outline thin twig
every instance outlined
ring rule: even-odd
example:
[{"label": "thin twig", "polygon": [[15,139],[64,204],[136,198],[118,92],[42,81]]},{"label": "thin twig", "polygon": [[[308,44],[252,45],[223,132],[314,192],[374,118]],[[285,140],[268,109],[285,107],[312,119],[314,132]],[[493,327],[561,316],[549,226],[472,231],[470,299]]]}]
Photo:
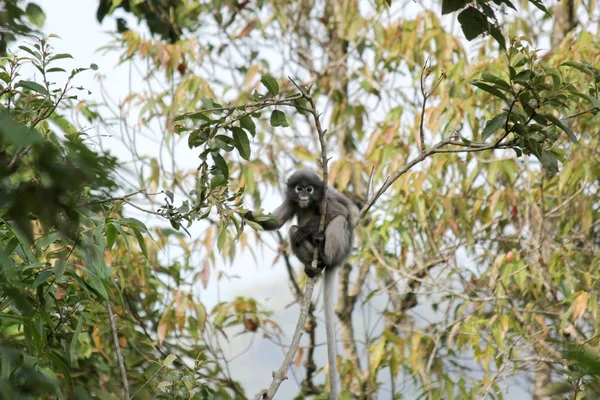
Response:
[{"label": "thin twig", "polygon": [[426,104],[429,96],[426,91],[424,87],[424,81],[428,76],[430,71],[428,66],[429,60],[426,60],[421,72],[420,81],[420,88],[423,99],[420,122],[419,128],[420,144],[420,151],[421,153],[425,151],[424,128],[424,124]]},{"label": "thin twig", "polygon": [[90,201],[89,201],[83,204],[87,205],[93,205],[106,203],[116,201],[123,201],[127,199],[145,191],[145,189],[141,189],[139,190],[134,192],[123,196],[117,197],[113,197],[102,199]]},{"label": "thin twig", "polygon": [[125,400],[129,400],[129,388],[126,370],[123,358],[120,347],[118,335],[114,315],[112,309],[108,301],[104,303],[108,311],[115,349],[117,354],[118,362],[121,373],[123,383],[124,393],[123,397]]}]

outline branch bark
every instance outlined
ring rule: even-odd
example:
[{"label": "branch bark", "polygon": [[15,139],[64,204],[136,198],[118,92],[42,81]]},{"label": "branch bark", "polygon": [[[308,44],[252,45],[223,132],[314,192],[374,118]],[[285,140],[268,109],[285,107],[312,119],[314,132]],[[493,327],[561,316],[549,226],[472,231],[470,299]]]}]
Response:
[{"label": "branch bark", "polygon": [[123,383],[123,387],[124,391],[123,397],[125,400],[129,400],[129,387],[127,375],[123,357],[121,352],[115,319],[113,311],[108,301],[104,303],[108,311],[113,339],[114,344]]}]

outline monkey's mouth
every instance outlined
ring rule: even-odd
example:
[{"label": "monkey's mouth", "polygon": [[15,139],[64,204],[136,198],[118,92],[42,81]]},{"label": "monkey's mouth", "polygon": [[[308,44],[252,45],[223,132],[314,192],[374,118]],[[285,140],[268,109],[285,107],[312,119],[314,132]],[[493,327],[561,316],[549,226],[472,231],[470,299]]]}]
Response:
[{"label": "monkey's mouth", "polygon": [[301,208],[306,208],[309,204],[310,200],[307,198],[300,198],[298,202]]}]

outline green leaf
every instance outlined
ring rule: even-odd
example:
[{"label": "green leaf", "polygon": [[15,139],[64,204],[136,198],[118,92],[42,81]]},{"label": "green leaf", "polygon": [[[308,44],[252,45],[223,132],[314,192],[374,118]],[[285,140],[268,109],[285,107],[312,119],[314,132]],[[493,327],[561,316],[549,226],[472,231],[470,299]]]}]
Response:
[{"label": "green leaf", "polygon": [[248,137],[246,133],[243,129],[236,127],[232,127],[233,133],[234,144],[240,155],[244,160],[249,160],[251,156],[251,150],[250,143]]},{"label": "green leaf", "polygon": [[245,219],[245,223],[247,224],[255,230],[259,231],[263,231],[264,230],[261,225],[253,221],[252,221]]},{"label": "green leaf", "polygon": [[225,227],[221,227],[221,229],[218,236],[217,245],[218,251],[221,252],[224,246],[227,236],[227,230]]},{"label": "green leaf", "polygon": [[209,130],[207,129],[202,128],[193,131],[189,133],[188,140],[188,147],[191,149],[203,145],[208,139],[209,134]]},{"label": "green leaf", "polygon": [[598,99],[589,95],[584,93],[581,93],[574,91],[570,93],[575,96],[580,97],[586,100],[591,103],[594,107],[599,108],[600,108],[600,99]]},{"label": "green leaf", "polygon": [[28,3],[25,10],[28,19],[32,23],[38,27],[42,28],[45,22],[46,16],[43,11],[39,6],[34,3]]},{"label": "green leaf", "polygon": [[33,56],[37,59],[41,61],[42,58],[40,53],[29,48],[29,47],[22,45],[17,47],[25,51]]},{"label": "green leaf", "polygon": [[227,180],[229,176],[229,171],[228,166],[226,162],[222,156],[218,153],[211,153],[211,156],[215,164],[216,170],[215,170],[218,174],[222,174],[223,175],[225,180]]},{"label": "green leaf", "polygon": [[78,320],[77,325],[70,343],[69,348],[69,364],[72,365],[73,363],[73,357],[76,351],[76,347],[79,335],[80,335],[82,327],[83,319],[84,318],[80,315]]},{"label": "green leaf", "polygon": [[510,0],[494,0],[495,3],[499,5],[501,5],[503,3],[507,5],[509,7],[516,11],[517,11],[516,7],[514,6]]},{"label": "green leaf", "polygon": [[55,282],[60,280],[66,268],[66,261],[64,260],[56,260],[54,266],[54,268]]},{"label": "green leaf", "polygon": [[63,358],[54,352],[50,351],[47,354],[47,356],[54,364],[62,374],[68,386],[72,388],[72,378],[70,374],[70,370]]},{"label": "green leaf", "polygon": [[296,106],[296,109],[300,115],[307,115],[307,113],[306,109],[310,109],[310,105],[307,99],[303,98],[300,98],[293,101]]},{"label": "green leaf", "polygon": [[162,365],[164,368],[169,367],[172,362],[177,358],[177,356],[173,354],[170,354],[163,360]]},{"label": "green leaf", "polygon": [[217,174],[212,178],[210,183],[211,189],[214,189],[218,187],[223,186],[226,181],[225,177],[221,174]]},{"label": "green leaf", "polygon": [[445,15],[459,10],[463,8],[472,1],[468,0],[443,0],[442,3],[442,15]]},{"label": "green leaf", "polygon": [[205,115],[205,111],[200,111],[196,112],[188,113],[177,116],[174,120],[175,122],[186,119],[197,120],[202,120],[207,122],[211,122],[212,121],[209,117]]},{"label": "green leaf", "polygon": [[285,113],[279,110],[274,110],[271,115],[270,120],[270,122],[271,126],[276,127],[280,126],[283,127],[288,127],[289,125],[287,121]]},{"label": "green leaf", "polygon": [[58,53],[60,54],[55,54],[55,55],[49,58],[50,63],[52,61],[63,59],[71,59],[73,58],[70,54],[62,53]]},{"label": "green leaf", "polygon": [[496,132],[502,127],[505,126],[506,120],[506,116],[496,116],[487,122],[483,131],[482,136],[482,140],[485,140],[491,136]]},{"label": "green leaf", "polygon": [[135,236],[138,242],[140,248],[142,252],[146,259],[149,259],[146,245],[145,240],[139,229],[135,226],[130,226],[130,227],[134,233]]},{"label": "green leaf", "polygon": [[554,116],[550,114],[542,114],[542,116],[546,118],[562,130],[567,133],[567,134],[573,143],[578,143],[578,140],[570,128],[564,124],[564,123]]},{"label": "green leaf", "polygon": [[47,89],[40,84],[36,82],[31,81],[21,80],[17,85],[44,95],[49,96]]},{"label": "green leaf", "polygon": [[482,34],[486,32],[488,23],[487,19],[483,13],[473,7],[469,7],[461,12],[458,16],[458,20],[461,25],[461,27],[466,38],[470,41]]},{"label": "green leaf", "polygon": [[172,385],[172,383],[168,381],[162,381],[157,385],[157,389],[164,389],[162,388],[168,387]]},{"label": "green leaf", "polygon": [[575,61],[569,60],[559,65],[562,66],[567,66],[573,68],[590,75],[593,75],[590,70],[590,68],[582,63]]},{"label": "green leaf", "polygon": [[116,240],[118,232],[117,231],[116,227],[111,223],[110,223],[106,225],[105,229],[107,244],[107,248],[110,250],[113,246]]},{"label": "green leaf", "polygon": [[240,123],[241,127],[247,130],[254,138],[254,136],[256,132],[256,126],[251,116],[246,115],[240,119]]},{"label": "green leaf", "polygon": [[540,0],[529,0],[530,4],[531,3],[546,14],[546,15],[550,16],[546,8]]},{"label": "green leaf", "polygon": [[46,282],[49,277],[53,274],[53,271],[49,270],[45,270],[38,274],[33,283],[32,288],[36,288],[42,284],[42,283]]},{"label": "green leaf", "polygon": [[261,79],[261,82],[267,89],[272,96],[276,96],[279,92],[279,85],[276,79],[268,75],[264,75]]},{"label": "green leaf", "polygon": [[98,70],[98,68],[97,64],[93,63],[90,64],[90,69],[94,70],[94,71]]},{"label": "green leaf", "polygon": [[31,128],[14,121],[9,114],[0,112],[0,136],[7,140],[8,143],[18,146],[24,146],[38,144],[43,140],[41,135],[35,130]]},{"label": "green leaf", "polygon": [[542,151],[539,159],[543,166],[545,170],[549,172],[551,174],[549,175],[554,175],[559,172],[558,163],[558,161],[556,157],[553,153],[546,151]]},{"label": "green leaf", "polygon": [[481,76],[481,78],[483,81],[491,83],[497,88],[510,92],[512,91],[510,84],[500,77],[495,75],[488,71],[484,71]]},{"label": "green leaf", "polygon": [[494,38],[499,45],[501,49],[506,50],[506,43],[505,39],[500,30],[496,25],[489,23],[488,22],[487,29],[488,33]]},{"label": "green leaf", "polygon": [[480,89],[485,91],[501,99],[508,105],[510,105],[510,102],[506,96],[498,89],[482,82],[480,81],[470,81],[469,83],[475,86]]},{"label": "green leaf", "polygon": [[525,83],[529,81],[535,77],[535,73],[528,69],[517,74],[513,80],[516,82]]}]

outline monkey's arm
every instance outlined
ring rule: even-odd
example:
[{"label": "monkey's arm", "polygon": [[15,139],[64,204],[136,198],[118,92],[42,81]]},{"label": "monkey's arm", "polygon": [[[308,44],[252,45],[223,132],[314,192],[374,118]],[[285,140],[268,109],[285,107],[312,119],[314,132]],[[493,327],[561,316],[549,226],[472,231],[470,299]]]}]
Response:
[{"label": "monkey's arm", "polygon": [[281,228],[284,224],[294,216],[294,209],[292,205],[288,201],[284,201],[282,204],[271,213],[272,219],[265,221],[256,221],[252,212],[248,211],[244,216],[248,220],[258,223],[263,229],[268,231],[277,230]]}]

